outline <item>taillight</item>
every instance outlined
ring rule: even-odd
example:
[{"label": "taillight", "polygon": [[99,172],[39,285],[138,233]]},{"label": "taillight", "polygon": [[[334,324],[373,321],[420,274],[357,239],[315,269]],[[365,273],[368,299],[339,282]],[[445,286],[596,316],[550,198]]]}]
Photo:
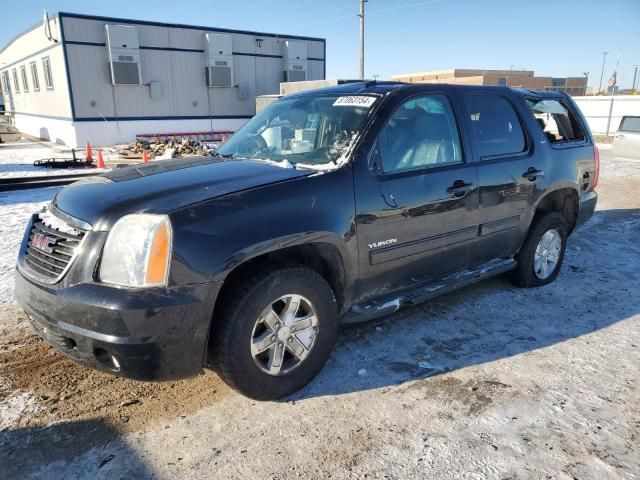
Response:
[{"label": "taillight", "polygon": [[597,186],[599,181],[600,171],[600,164],[599,151],[596,145],[594,145],[593,148],[595,166],[594,177],[591,187],[591,190],[594,190]]}]

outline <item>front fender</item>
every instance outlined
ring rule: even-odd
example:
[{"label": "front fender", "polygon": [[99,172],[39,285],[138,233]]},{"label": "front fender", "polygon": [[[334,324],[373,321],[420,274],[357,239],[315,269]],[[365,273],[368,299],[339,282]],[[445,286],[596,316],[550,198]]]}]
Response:
[{"label": "front fender", "polygon": [[355,234],[355,210],[351,165],[335,171],[291,180],[224,196],[174,212],[170,215],[174,231],[174,252],[171,271],[171,281],[175,283],[212,282],[224,280],[231,270],[243,263],[264,254],[294,246],[312,243],[323,243],[332,245],[339,251],[343,263],[346,281],[351,284],[356,271],[357,248]]}]

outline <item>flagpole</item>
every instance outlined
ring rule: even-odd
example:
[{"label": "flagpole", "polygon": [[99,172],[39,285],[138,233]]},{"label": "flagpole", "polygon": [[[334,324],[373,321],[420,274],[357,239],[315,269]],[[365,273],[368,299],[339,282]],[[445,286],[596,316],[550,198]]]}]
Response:
[{"label": "flagpole", "polygon": [[615,88],[617,84],[617,72],[619,68],[620,57],[618,57],[616,64],[616,68],[614,72],[614,84],[612,85],[610,106],[607,124],[606,135],[609,137],[611,124],[613,109],[615,92]]}]

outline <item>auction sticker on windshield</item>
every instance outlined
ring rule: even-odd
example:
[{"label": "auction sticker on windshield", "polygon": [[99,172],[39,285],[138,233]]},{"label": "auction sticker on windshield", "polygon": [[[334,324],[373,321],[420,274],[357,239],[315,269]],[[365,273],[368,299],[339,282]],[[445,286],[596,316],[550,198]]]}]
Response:
[{"label": "auction sticker on windshield", "polygon": [[333,106],[352,106],[359,107],[370,108],[376,100],[376,97],[366,96],[344,96],[338,98],[333,104]]}]

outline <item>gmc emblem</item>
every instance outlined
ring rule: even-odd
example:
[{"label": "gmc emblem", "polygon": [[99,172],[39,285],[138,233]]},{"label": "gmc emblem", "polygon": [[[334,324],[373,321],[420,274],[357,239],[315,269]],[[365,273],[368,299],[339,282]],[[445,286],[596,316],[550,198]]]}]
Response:
[{"label": "gmc emblem", "polygon": [[52,245],[56,244],[57,239],[52,237],[46,236],[37,232],[32,239],[32,245],[36,248],[40,250],[48,253],[52,253],[53,251]]}]

